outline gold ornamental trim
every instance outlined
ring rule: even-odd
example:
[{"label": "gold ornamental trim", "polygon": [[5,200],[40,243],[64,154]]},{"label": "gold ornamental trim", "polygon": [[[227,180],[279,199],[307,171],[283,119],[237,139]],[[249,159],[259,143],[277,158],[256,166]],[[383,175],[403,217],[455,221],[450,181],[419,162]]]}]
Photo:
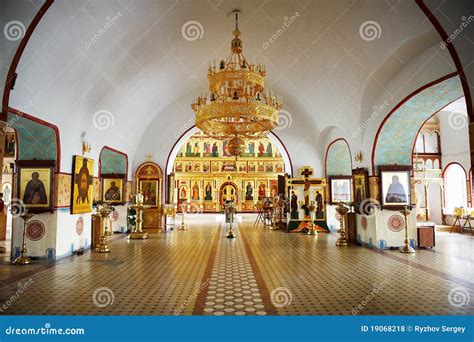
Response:
[{"label": "gold ornamental trim", "polygon": [[260,73],[247,70],[223,70],[216,73],[209,75],[209,86],[212,92],[217,93],[221,87],[225,82],[242,81],[249,83],[253,83],[258,91],[263,91],[264,87],[264,77]]}]

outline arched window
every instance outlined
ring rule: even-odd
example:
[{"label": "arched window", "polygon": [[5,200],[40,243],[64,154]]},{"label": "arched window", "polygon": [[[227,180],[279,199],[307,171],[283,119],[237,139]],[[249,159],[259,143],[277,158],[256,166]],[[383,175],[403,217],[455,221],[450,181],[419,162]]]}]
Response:
[{"label": "arched window", "polygon": [[448,165],[444,172],[445,194],[445,207],[448,212],[452,212],[455,207],[467,207],[467,202],[466,175],[465,171],[462,166],[456,163]]}]

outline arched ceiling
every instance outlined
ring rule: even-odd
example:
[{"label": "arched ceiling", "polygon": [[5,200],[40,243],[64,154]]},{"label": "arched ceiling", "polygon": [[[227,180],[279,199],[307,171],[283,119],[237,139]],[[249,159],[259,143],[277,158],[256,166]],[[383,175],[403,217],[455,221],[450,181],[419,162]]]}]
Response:
[{"label": "arched ceiling", "polygon": [[[291,155],[297,155],[301,148],[312,149],[310,156],[319,156],[319,164],[323,159],[317,135],[327,127],[335,126],[350,136],[350,127],[358,126],[367,113],[361,112],[372,106],[367,99],[377,98],[391,80],[414,59],[432,46],[436,40],[435,29],[414,1],[399,1],[396,5],[383,1],[296,1],[272,0],[264,2],[239,0],[153,1],[78,1],[56,0],[42,19],[28,43],[17,70],[19,77],[10,97],[10,106],[47,120],[58,126],[61,132],[62,152],[71,153],[80,149],[80,132],[86,131],[87,137],[98,149],[106,134],[108,145],[128,153],[132,160],[137,149],[165,149],[162,159],[157,161],[163,164],[177,137],[175,132],[191,127],[193,114],[189,105],[195,96],[206,90],[206,72],[209,61],[227,57],[233,28],[233,18],[228,15],[235,7],[242,11],[240,24],[246,57],[262,61],[267,67],[267,86],[283,97],[285,108],[291,117],[291,125],[277,133],[287,146]],[[196,40],[186,39],[182,33],[183,24],[196,20],[202,27],[202,37]],[[369,31],[361,33],[360,28],[368,22],[375,26],[375,37]],[[109,117],[104,130],[97,118],[102,114]],[[11,20],[16,16],[9,12],[0,16]],[[296,159],[296,168],[309,162]],[[448,70],[455,71],[451,61],[447,58]],[[401,58],[404,63],[396,63],[393,58]]]}]

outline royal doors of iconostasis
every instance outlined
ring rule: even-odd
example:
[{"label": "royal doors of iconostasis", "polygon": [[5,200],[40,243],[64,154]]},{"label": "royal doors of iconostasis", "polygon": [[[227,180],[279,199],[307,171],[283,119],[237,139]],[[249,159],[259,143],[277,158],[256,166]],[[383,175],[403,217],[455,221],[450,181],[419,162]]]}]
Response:
[{"label": "royal doors of iconostasis", "polygon": [[228,202],[233,202],[236,207],[238,206],[238,189],[236,185],[232,182],[226,182],[221,185],[220,190],[220,205],[221,209],[224,208],[224,204]]},{"label": "royal doors of iconostasis", "polygon": [[162,187],[163,173],[160,167],[156,164],[152,162],[145,162],[139,166],[135,174],[135,179],[136,183],[135,187],[137,192],[141,192],[144,198],[144,204],[146,207],[143,213],[143,231],[150,233],[158,233],[162,226]]}]

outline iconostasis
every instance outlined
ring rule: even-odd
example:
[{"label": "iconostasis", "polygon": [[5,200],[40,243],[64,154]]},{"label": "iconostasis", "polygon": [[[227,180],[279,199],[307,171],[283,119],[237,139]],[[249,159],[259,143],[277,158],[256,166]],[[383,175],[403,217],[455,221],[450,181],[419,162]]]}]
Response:
[{"label": "iconostasis", "polygon": [[278,175],[285,174],[285,166],[283,158],[275,145],[267,138],[246,141],[244,151],[237,158],[231,155],[227,146],[227,141],[210,139],[201,133],[196,133],[183,145],[175,160],[170,184],[175,184],[170,194],[170,203],[181,203],[185,202],[197,205],[205,212],[218,212],[222,210],[223,203],[228,200],[233,200],[239,211],[250,212],[256,211],[255,205],[258,200],[265,197],[278,195]]}]

